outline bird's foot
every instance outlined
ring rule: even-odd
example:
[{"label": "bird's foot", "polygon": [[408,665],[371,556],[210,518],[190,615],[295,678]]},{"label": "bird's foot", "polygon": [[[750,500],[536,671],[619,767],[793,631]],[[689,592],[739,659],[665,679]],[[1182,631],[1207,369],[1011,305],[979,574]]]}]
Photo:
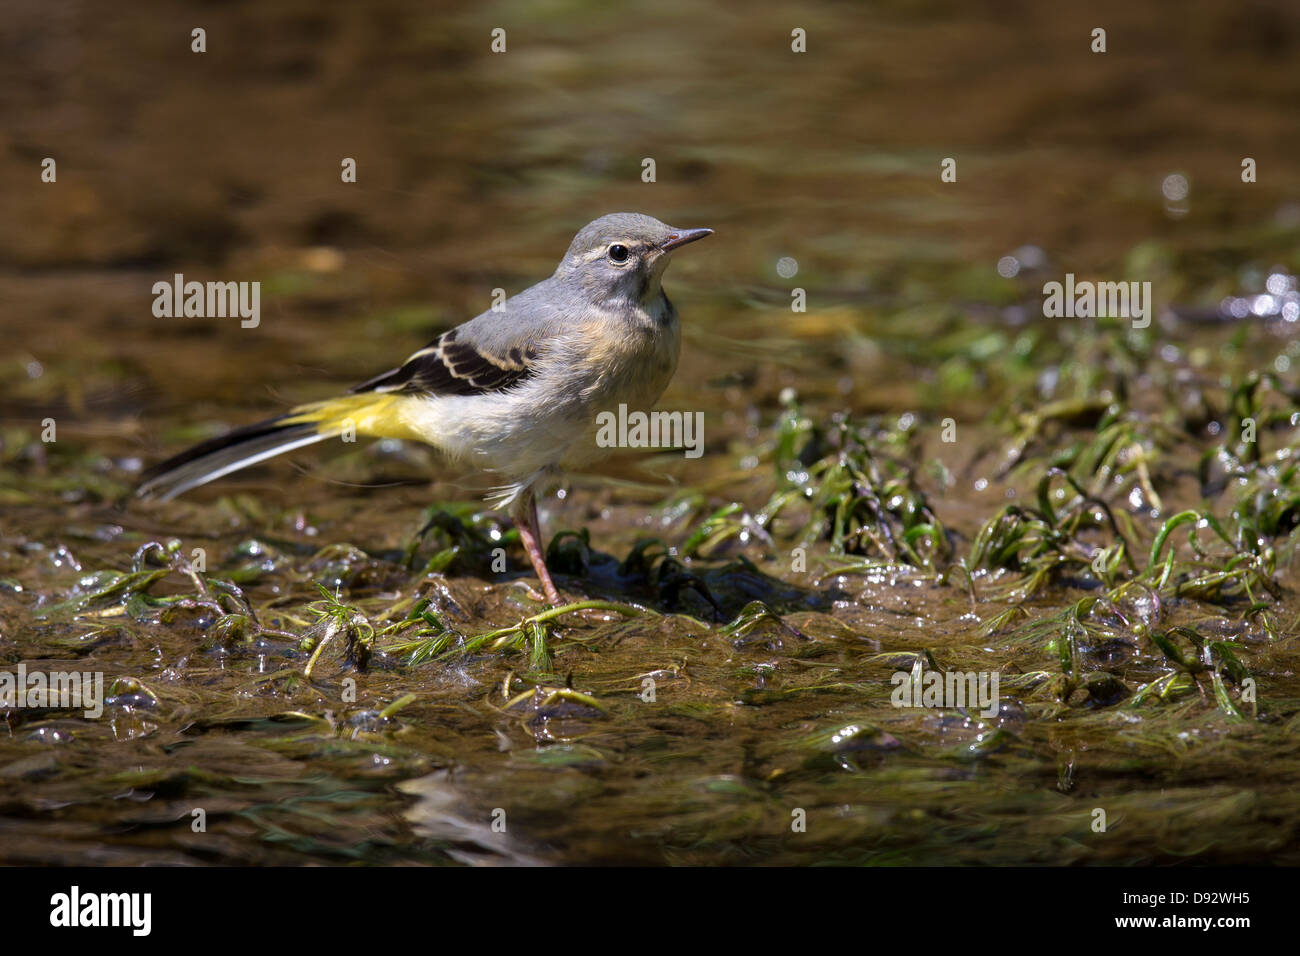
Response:
[{"label": "bird's foot", "polygon": [[557,607],[565,603],[551,579],[549,573],[545,573],[545,564],[540,567],[544,573],[538,575],[545,594],[538,593],[535,589],[528,587],[530,597],[535,600],[544,601],[553,607]]},{"label": "bird's foot", "polygon": [[531,586],[526,586],[524,592],[530,600],[555,606],[559,606],[565,602],[557,590],[552,590],[552,594],[548,595]]},{"label": "bird's foot", "polygon": [[[514,516],[515,523],[520,535],[522,544],[543,588],[544,600],[552,606],[560,606],[563,602],[549,574],[542,548],[534,499],[530,492],[519,515]],[[537,599],[542,599],[543,595],[537,595]]]}]

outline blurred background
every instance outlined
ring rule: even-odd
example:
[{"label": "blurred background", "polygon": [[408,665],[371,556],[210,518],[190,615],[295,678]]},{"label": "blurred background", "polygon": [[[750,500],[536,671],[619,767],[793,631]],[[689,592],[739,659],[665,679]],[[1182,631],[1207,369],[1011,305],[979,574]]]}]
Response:
[{"label": "blurred background", "polygon": [[[358,381],[489,304],[492,287],[514,292],[548,274],[576,228],[606,211],[639,210],[676,224],[713,226],[718,238],[674,263],[670,287],[687,306],[689,343],[677,394],[702,371],[736,366],[731,338],[851,339],[862,324],[853,311],[890,309],[905,326],[907,309],[976,303],[984,310],[1012,303],[1027,286],[998,275],[997,260],[1029,244],[1051,263],[1050,273],[1153,280],[1158,304],[1216,308],[1224,296],[1242,292],[1240,270],[1293,252],[1299,232],[1295,51],[1300,23],[1290,3],[1044,4],[822,3],[371,3],[325,10],[313,3],[136,3],[107,17],[91,4],[55,1],[6,5],[0,80],[4,321],[18,352],[2,371],[10,418],[70,401],[148,416],[147,433],[167,409],[223,418],[264,406],[268,381],[290,401],[318,394],[311,381]],[[152,319],[150,285],[176,271],[195,279],[262,279],[264,322],[254,334],[228,323]],[[850,342],[856,402],[897,386],[894,361],[869,341]],[[1173,174],[1190,183],[1186,201],[1171,204],[1161,186]],[[809,314],[790,315],[790,287],[809,290]],[[58,159],[57,185],[39,181],[43,157]],[[957,159],[957,183],[940,183],[940,160]],[[1242,157],[1258,161],[1258,182],[1241,183]],[[358,182],[340,182],[342,158],[357,159]],[[507,53],[490,53],[490,31],[507,30]],[[207,53],[189,51],[194,26],[207,30]],[[793,28],[807,30],[808,53],[791,53]],[[1090,52],[1095,26],[1107,29],[1107,53]],[[640,181],[644,157],[657,161],[657,183]],[[792,281],[775,272],[786,255],[799,263]]]},{"label": "blurred background", "polygon": [[[989,580],[945,576],[1002,506],[1031,489],[1061,448],[1081,449],[1117,414],[1152,471],[1077,473],[1130,520],[1143,554],[1163,518],[1202,499],[1195,463],[1225,429],[1237,382],[1261,369],[1293,384],[1300,256],[1300,10],[1290,1],[1055,4],[1020,2],[487,2],[247,0],[105,4],[46,0],[0,6],[0,645],[5,659],[92,664],[117,682],[107,723],[28,714],[0,745],[8,862],[481,862],[484,856],[569,862],[1255,862],[1298,846],[1285,806],[1300,775],[1294,650],[1273,658],[1275,623],[1230,604],[1197,609],[1256,650],[1284,721],[1233,749],[1189,749],[1188,739],[1221,739],[1223,714],[1182,697],[1135,730],[1091,715],[1114,684],[1081,694],[1052,644],[997,640],[1000,667],[1067,681],[1058,698],[1018,704],[989,727],[949,715],[899,718],[874,651],[988,664],[989,623],[1025,604],[1038,616],[1073,605],[1086,583],[1087,548],[1074,552],[1076,576],[997,602],[987,588],[1023,567],[982,568]],[[550,274],[577,228],[615,210],[717,232],[674,258],[665,286],[684,317],[684,357],[661,407],[706,411],[705,459],[633,453],[601,467],[607,481],[543,505],[547,527],[591,530],[587,592],[623,600],[631,588],[618,561],[641,535],[657,534],[715,589],[728,618],[755,596],[801,618],[723,640],[668,617],[591,637],[605,653],[570,646],[553,670],[500,660],[375,669],[353,714],[332,698],[344,663],[308,684],[297,639],[330,614],[316,586],[355,602],[378,628],[418,595],[467,633],[519,619],[518,599],[476,564],[426,566],[407,549],[431,501],[474,500],[473,483],[400,442],[314,450],[220,482],[166,506],[125,505],[142,468],[202,438],[336,392],[391,366],[444,330]],[[867,422],[900,465],[897,501],[932,501],[948,532],[908,526],[913,567],[881,577],[800,578],[768,538],[768,496],[803,482],[843,412]],[[1140,337],[1113,325],[1042,318],[1042,284],[1068,273],[1095,280],[1152,282],[1155,325]],[[191,281],[261,281],[261,322],[153,317],[154,285],[178,272]],[[198,609],[185,576],[133,578],[171,538],[210,549],[213,572],[239,584],[269,632],[232,607]],[[1150,645],[1121,637],[1088,645],[1130,693],[1174,673]],[[1097,843],[1073,793],[1101,794],[1131,822],[1126,840]],[[564,680],[614,703],[602,716],[577,705],[497,700]],[[517,847],[508,851],[464,822],[509,798]],[[797,844],[753,834],[788,830],[791,803],[825,811],[816,834]],[[646,719],[634,700],[643,673],[662,674],[665,707]],[[187,816],[199,795],[215,808],[211,834],[190,834]],[[793,464],[773,430],[783,419],[810,440]],[[1300,412],[1277,399],[1270,442]],[[1015,742],[995,762],[971,764],[990,740]],[[941,448],[938,422],[952,418],[962,439]],[[1290,504],[1274,530],[1289,535],[1298,513]],[[399,724],[384,709],[413,691]],[[206,53],[191,53],[192,29],[206,30]],[[44,158],[57,160],[57,182],[40,181]],[[340,181],[343,159],[356,159],[357,182]],[[806,31],[807,53],[791,52],[793,29]],[[956,182],[940,181],[943,159],[956,159]],[[1050,404],[1062,430],[1038,432]]]}]

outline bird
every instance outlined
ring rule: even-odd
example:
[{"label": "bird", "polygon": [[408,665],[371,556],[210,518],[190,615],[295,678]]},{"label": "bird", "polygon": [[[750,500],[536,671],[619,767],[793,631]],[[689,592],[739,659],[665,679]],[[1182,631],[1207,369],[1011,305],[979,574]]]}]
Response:
[{"label": "bird", "polygon": [[679,314],[661,285],[673,251],[712,234],[709,228],[675,228],[643,213],[614,213],[599,217],[579,230],[551,276],[443,333],[398,366],[366,380],[343,395],[298,406],[282,414],[201,443],[151,468],[136,491],[141,498],[169,500],[189,490],[278,455],[334,437],[347,435],[420,441],[437,449],[445,458],[503,478],[488,501],[509,513],[549,605],[559,606],[562,600],[546,566],[536,504],[537,492],[563,472],[587,465],[608,452],[596,443],[597,419],[621,406],[647,410],[660,399],[677,368],[681,346]]}]

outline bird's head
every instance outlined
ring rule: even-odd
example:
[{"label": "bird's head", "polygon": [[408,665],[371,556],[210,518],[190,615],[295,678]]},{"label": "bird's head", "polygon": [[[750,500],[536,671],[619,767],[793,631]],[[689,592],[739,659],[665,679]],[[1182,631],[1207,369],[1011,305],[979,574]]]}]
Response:
[{"label": "bird's head", "polygon": [[617,213],[604,216],[588,224],[575,237],[555,273],[557,279],[578,284],[588,299],[608,304],[622,303],[646,305],[659,296],[661,278],[674,249],[712,234],[708,228],[677,229],[646,215],[631,213]]}]

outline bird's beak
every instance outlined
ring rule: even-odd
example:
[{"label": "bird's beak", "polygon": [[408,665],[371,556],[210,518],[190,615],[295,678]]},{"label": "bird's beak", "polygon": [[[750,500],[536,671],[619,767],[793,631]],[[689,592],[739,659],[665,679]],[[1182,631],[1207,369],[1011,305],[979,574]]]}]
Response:
[{"label": "bird's beak", "polygon": [[708,228],[697,228],[695,229],[677,230],[671,233],[661,245],[660,250],[666,252],[671,251],[681,246],[713,234],[713,230]]}]

